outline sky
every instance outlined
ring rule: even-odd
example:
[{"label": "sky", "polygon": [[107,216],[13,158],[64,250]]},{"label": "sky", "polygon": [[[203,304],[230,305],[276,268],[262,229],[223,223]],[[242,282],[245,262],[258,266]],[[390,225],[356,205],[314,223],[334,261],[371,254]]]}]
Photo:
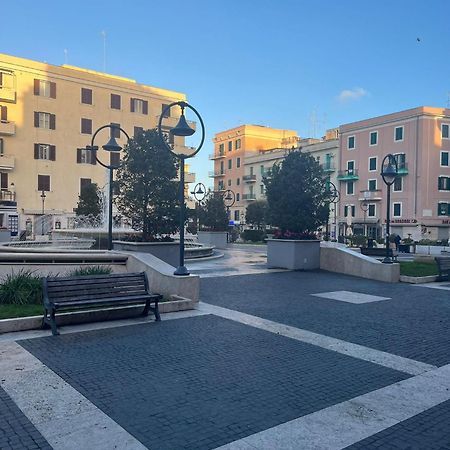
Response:
[{"label": "sky", "polygon": [[[182,92],[202,116],[206,129],[205,145],[189,163],[198,180],[212,187],[207,171],[213,168],[207,156],[213,152],[212,139],[215,133],[244,124],[256,124],[297,131],[301,137],[321,137],[327,129],[347,123],[423,105],[441,107],[448,106],[450,91],[450,27],[448,23],[448,0],[206,0],[180,0],[76,1],[47,0],[43,3],[27,0],[13,0],[5,3],[2,9],[2,25],[0,29],[0,52],[57,65],[64,63],[100,71],[106,66],[106,72],[134,79],[140,83]],[[106,59],[104,59],[104,38],[106,34]]]}]

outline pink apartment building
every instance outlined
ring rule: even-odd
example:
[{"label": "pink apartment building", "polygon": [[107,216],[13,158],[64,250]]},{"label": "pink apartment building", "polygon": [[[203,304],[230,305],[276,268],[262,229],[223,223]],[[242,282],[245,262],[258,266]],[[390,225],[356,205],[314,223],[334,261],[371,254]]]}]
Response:
[{"label": "pink apartment building", "polygon": [[420,107],[340,126],[339,172],[338,177],[341,199],[339,207],[339,235],[347,235],[350,227],[354,233],[361,234],[366,231],[369,236],[377,238],[384,236],[386,213],[386,198],[387,188],[380,175],[382,160],[386,154],[391,153],[397,156],[399,175],[391,189],[391,232],[406,238],[410,234],[413,239],[448,239],[450,235],[450,168],[449,164],[450,142],[450,109],[427,107]]}]

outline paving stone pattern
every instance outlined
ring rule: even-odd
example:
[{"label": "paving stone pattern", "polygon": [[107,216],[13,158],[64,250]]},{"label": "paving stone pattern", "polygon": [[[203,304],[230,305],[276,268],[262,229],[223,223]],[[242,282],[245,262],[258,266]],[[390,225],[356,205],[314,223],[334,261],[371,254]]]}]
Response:
[{"label": "paving stone pattern", "polygon": [[347,450],[397,449],[422,450],[442,450],[446,449],[450,450],[450,401],[447,401],[411,418],[348,447]]},{"label": "paving stone pattern", "polygon": [[[201,279],[200,299],[205,302],[254,315],[260,317],[329,336],[438,366],[450,363],[450,292],[436,289],[426,289],[401,283],[385,283],[321,271],[313,272],[292,272],[251,275],[222,278],[218,277]],[[342,290],[393,298],[388,300],[363,304],[353,304],[309,295],[319,293]]]},{"label": "paving stone pattern", "polygon": [[2,388],[0,388],[0,450],[35,450],[39,449],[46,450],[51,450],[52,448],[28,419],[16,405]]},{"label": "paving stone pattern", "polygon": [[101,330],[21,341],[22,345],[145,445],[153,449],[211,449],[312,412],[407,378],[406,374],[214,316],[207,315],[198,317]]}]

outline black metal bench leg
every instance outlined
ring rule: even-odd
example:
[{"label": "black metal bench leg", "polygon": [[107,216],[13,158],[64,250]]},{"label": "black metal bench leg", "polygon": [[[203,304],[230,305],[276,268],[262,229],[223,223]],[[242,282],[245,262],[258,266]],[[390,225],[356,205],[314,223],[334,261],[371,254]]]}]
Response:
[{"label": "black metal bench leg", "polygon": [[52,330],[52,334],[55,336],[60,334],[57,329],[56,321],[55,316],[55,311],[56,310],[52,309],[50,317],[51,328]]},{"label": "black metal bench leg", "polygon": [[46,329],[50,327],[49,322],[48,324],[49,319],[48,314],[48,310],[46,309],[44,309],[44,316],[42,320],[42,324],[41,327],[42,329]]},{"label": "black metal bench leg", "polygon": [[150,308],[150,300],[147,300],[142,314],[144,316],[148,316]]},{"label": "black metal bench leg", "polygon": [[155,303],[154,313],[155,317],[156,322],[157,321],[161,321],[160,313],[159,312],[158,303]]}]

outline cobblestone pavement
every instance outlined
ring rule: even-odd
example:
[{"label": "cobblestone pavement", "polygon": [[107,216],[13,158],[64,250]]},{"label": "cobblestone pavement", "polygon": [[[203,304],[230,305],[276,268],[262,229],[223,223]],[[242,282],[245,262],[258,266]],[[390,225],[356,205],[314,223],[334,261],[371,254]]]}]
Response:
[{"label": "cobblestone pavement", "polygon": [[148,448],[156,449],[210,449],[244,437],[401,380],[409,378],[409,375],[374,364],[296,341],[211,315],[199,317],[79,333],[21,341],[20,344],[43,362]]},{"label": "cobblestone pavement", "polygon": [[[224,278],[216,277],[201,280],[201,300],[212,304],[239,311],[281,323],[333,337],[438,366],[450,363],[450,292],[439,289],[425,289],[403,283],[391,284],[331,273],[318,272],[293,272],[262,274]],[[387,297],[392,299],[362,304],[352,304],[325,298],[314,297],[310,294],[330,292],[342,290]]]},{"label": "cobblestone pavement", "polygon": [[51,450],[51,447],[45,440],[30,421],[15,404],[2,388],[0,388],[0,450],[33,450],[38,449],[47,450]]}]

